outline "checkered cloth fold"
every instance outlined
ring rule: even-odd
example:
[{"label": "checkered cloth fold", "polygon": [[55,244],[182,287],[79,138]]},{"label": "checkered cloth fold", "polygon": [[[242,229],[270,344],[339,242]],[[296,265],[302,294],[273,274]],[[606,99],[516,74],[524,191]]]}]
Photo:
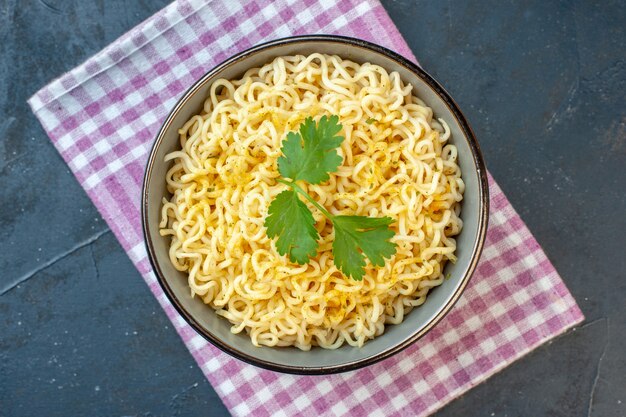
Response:
[{"label": "checkered cloth fold", "polygon": [[236,2],[217,0],[207,2],[191,1],[175,2],[145,21],[86,62],[41,89],[28,102],[55,145],[137,267],[203,371],[232,414],[238,416],[297,415],[422,416],[431,413],[522,356],[582,320],[583,315],[548,259],[493,179],[490,178],[491,207],[489,229],[482,258],[471,283],[453,310],[418,343],[389,359],[361,370],[338,375],[311,377],[280,374],[247,365],[224,354],[193,331],[172,307],[155,279],[144,248],[140,217],[140,191],[147,155],[162,121],[184,91],[199,77],[232,54],[269,39],[308,33],[330,33],[362,38],[386,46],[413,60],[413,55],[378,0],[293,0]]}]

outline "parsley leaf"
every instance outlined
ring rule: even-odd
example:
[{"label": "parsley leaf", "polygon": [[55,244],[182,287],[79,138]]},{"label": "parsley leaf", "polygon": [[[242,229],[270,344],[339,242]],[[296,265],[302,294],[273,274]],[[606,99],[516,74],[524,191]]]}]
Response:
[{"label": "parsley leaf", "polygon": [[329,180],[329,173],[335,172],[343,159],[338,155],[335,149],[343,142],[344,138],[336,135],[342,127],[338,122],[338,116],[322,116],[317,125],[310,116],[301,124],[299,133],[292,132],[288,133],[287,138],[282,144],[283,155],[278,160],[278,168],[281,175],[294,181],[303,180],[311,184],[317,184]]},{"label": "parsley leaf", "polygon": [[384,266],[386,259],[396,253],[395,244],[389,241],[395,233],[387,227],[394,221],[390,217],[376,218],[361,216],[334,216],[333,221],[335,236],[333,243],[333,252],[335,263],[344,274],[356,280],[362,280],[364,273],[365,255],[374,266]]},{"label": "parsley leaf", "polygon": [[297,184],[297,181],[306,181],[312,184],[318,184],[329,179],[329,174],[336,171],[343,160],[336,151],[345,138],[337,135],[342,127],[338,122],[338,116],[322,116],[317,125],[310,116],[300,125],[299,133],[289,132],[281,150],[283,154],[278,160],[278,168],[282,178],[277,178],[278,182],[287,185],[289,189],[278,194],[270,204],[265,222],[268,238],[278,237],[276,244],[277,251],[282,255],[288,255],[291,262],[305,264],[316,254],[319,236],[313,216],[307,205],[300,199],[299,195],[304,197],[333,223],[335,234],[333,245],[334,264],[346,275],[356,280],[363,280],[366,256],[374,266],[384,266],[386,258],[390,258],[396,251],[395,244],[389,241],[395,234],[388,226],[394,221],[390,217],[374,218],[362,216],[337,216],[330,213]]},{"label": "parsley leaf", "polygon": [[269,214],[265,221],[268,237],[273,238],[279,236],[276,244],[277,250],[282,255],[288,254],[291,262],[295,262],[299,264],[304,264],[308,262],[310,257],[315,256],[318,243],[319,234],[315,228],[315,222],[311,212],[306,205],[299,199],[298,194],[295,190],[291,189],[282,192],[276,196],[270,205],[268,211]]},{"label": "parsley leaf", "polygon": [[377,120],[373,118],[368,118],[366,121],[366,122],[368,125],[373,123],[376,122],[377,122]]}]

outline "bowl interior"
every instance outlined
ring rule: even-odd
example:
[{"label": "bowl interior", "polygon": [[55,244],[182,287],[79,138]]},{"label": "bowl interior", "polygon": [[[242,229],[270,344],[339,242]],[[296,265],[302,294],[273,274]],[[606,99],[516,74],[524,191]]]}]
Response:
[{"label": "bowl interior", "polygon": [[[145,182],[143,207],[146,237],[149,243],[153,264],[168,294],[183,316],[204,336],[236,356],[262,366],[284,371],[304,373],[335,372],[355,368],[389,356],[404,347],[427,331],[452,305],[469,279],[482,245],[486,218],[486,180],[479,153],[467,138],[472,134],[453,104],[438,95],[440,87],[425,74],[418,75],[408,67],[386,55],[382,50],[374,50],[357,42],[348,43],[330,39],[310,39],[297,41],[278,42],[255,51],[250,52],[217,68],[202,79],[185,94],[164,125],[151,156]],[[158,229],[162,197],[169,198],[164,179],[170,164],[163,162],[164,156],[179,147],[177,130],[191,117],[200,112],[212,81],[218,78],[232,79],[241,76],[248,68],[260,66],[278,56],[309,53],[333,54],[361,63],[368,62],[380,65],[389,71],[398,71],[403,80],[413,85],[415,94],[434,110],[435,116],[446,120],[452,132],[451,141],[458,149],[458,158],[466,188],[462,208],[463,230],[457,238],[457,264],[447,264],[445,272],[451,277],[429,294],[426,303],[408,314],[401,325],[389,325],[382,336],[368,342],[361,348],[346,346],[333,350],[314,348],[307,353],[294,348],[260,348],[253,346],[246,334],[231,334],[228,320],[218,316],[197,297],[190,296],[186,275],[174,269],[168,258],[169,238],[160,237]]]}]

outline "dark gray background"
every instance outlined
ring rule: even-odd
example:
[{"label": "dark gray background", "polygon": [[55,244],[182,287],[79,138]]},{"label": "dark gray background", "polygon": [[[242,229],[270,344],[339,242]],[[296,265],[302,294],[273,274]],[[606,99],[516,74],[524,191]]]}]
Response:
[{"label": "dark gray background", "polygon": [[[626,220],[626,213],[625,8],[620,2],[562,1],[406,1],[383,2],[425,69],[435,76],[455,97],[473,125],[483,149],[488,167],[560,272],[588,319],[584,325],[545,345],[441,410],[439,416],[626,416]],[[26,105],[26,99],[51,79],[70,69],[167,4],[169,0],[141,1],[0,0],[0,295],[0,416],[132,415],[143,416],[224,416],[228,413],[191,358],[167,318]]]}]

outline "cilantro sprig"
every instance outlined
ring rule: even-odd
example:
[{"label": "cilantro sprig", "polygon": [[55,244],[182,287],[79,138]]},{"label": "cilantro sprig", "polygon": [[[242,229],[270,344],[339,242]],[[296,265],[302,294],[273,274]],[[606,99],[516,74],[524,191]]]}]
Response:
[{"label": "cilantro sprig", "polygon": [[319,184],[326,181],[330,178],[329,174],[335,172],[343,160],[336,151],[343,141],[343,137],[338,135],[342,127],[337,116],[322,116],[317,124],[310,116],[300,125],[299,132],[290,132],[283,142],[281,150],[283,154],[278,160],[278,169],[281,176],[277,181],[289,187],[274,198],[269,207],[265,223],[267,234],[271,239],[277,237],[276,248],[281,255],[287,255],[292,263],[305,264],[317,253],[319,236],[312,213],[299,196],[303,197],[307,200],[332,222],[335,234],[332,249],[335,264],[340,271],[356,280],[363,280],[366,256],[374,266],[384,266],[386,258],[393,256],[396,250],[395,244],[389,241],[395,234],[389,227],[394,221],[389,217],[378,218],[361,216],[334,215],[329,212],[297,184],[297,181],[305,181],[310,184]]}]

